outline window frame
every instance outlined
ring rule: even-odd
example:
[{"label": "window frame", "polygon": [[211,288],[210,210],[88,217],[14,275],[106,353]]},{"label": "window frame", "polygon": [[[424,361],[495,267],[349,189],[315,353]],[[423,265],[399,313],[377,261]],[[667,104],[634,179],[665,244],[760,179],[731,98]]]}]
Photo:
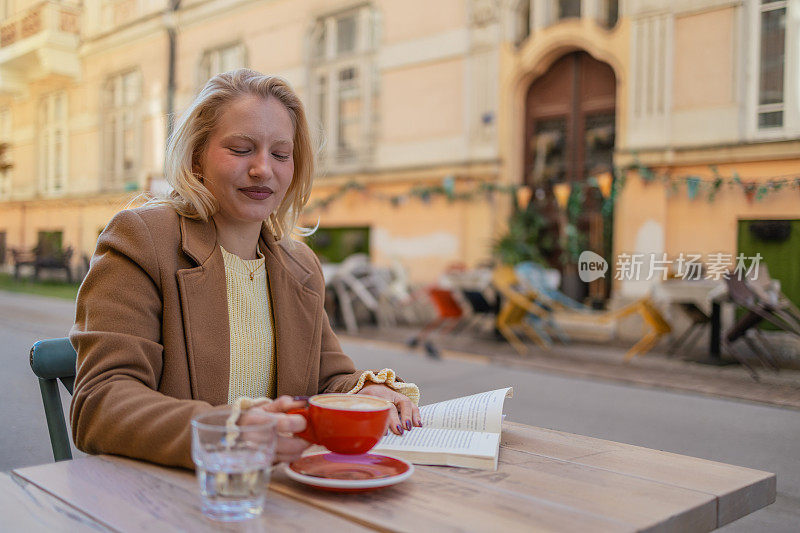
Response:
[{"label": "window frame", "polygon": [[[137,67],[111,73],[106,77],[101,88],[100,102],[101,106],[102,155],[101,168],[102,175],[101,190],[117,191],[139,186],[141,180],[142,158],[142,116],[143,86],[141,70]],[[132,165],[130,169],[124,168],[125,153],[125,119],[129,112],[132,116],[133,130]],[[128,76],[135,76],[135,99],[131,102],[125,102],[125,81]],[[114,122],[113,133],[109,125],[112,118]],[[118,102],[116,90],[120,91]],[[109,105],[109,94],[112,101]],[[109,145],[112,141],[114,146]]]},{"label": "window frame", "polygon": [[[759,0],[749,0],[747,7],[747,24],[745,30],[750,37],[747,41],[749,45],[745,60],[748,67],[747,86],[747,97],[745,109],[747,137],[751,140],[777,140],[796,137],[800,132],[800,50],[798,50],[800,35],[800,0],[778,0],[764,7]],[[761,32],[762,12],[786,8],[785,21],[783,104],[759,104],[761,67]],[[778,127],[758,127],[759,113],[768,112],[782,105],[783,119],[782,125]]]},{"label": "window frame", "polygon": [[[247,48],[241,40],[236,40],[223,43],[204,49],[200,55],[197,65],[196,74],[196,87],[198,91],[203,87],[210,78],[217,74],[231,69],[220,70],[220,65],[221,57],[223,52],[229,50],[236,50],[242,63],[232,68],[246,68],[249,64],[248,52]],[[211,64],[206,65],[207,61]]]},{"label": "window frame", "polygon": [[[373,137],[376,130],[379,74],[375,60],[375,53],[380,40],[378,15],[376,9],[368,3],[325,14],[315,18],[308,33],[308,80],[311,116],[318,121],[323,136],[319,156],[320,166],[328,170],[343,172],[364,168],[371,163],[374,156],[375,144]],[[356,69],[359,106],[359,113],[356,119],[359,125],[358,143],[351,150],[343,151],[340,143],[341,117],[339,112],[340,94],[340,74],[350,68]],[[337,23],[350,16],[355,16],[355,49],[342,53],[338,51]],[[321,56],[319,52],[320,34],[322,38]],[[324,77],[324,87],[320,81]]]},{"label": "window frame", "polygon": [[[37,168],[39,192],[44,195],[53,196],[61,195],[66,191],[68,179],[68,168],[69,142],[68,119],[69,114],[67,94],[66,90],[57,90],[45,94],[38,100],[36,112],[37,122],[37,145],[38,163]],[[62,156],[60,161],[56,161],[56,140],[60,133]],[[55,117],[57,104],[60,100],[62,104],[63,116]]]}]

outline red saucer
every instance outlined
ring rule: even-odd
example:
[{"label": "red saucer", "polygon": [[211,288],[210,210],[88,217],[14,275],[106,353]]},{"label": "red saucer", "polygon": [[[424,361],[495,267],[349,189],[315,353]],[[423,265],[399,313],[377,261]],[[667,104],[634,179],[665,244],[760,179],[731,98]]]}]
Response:
[{"label": "red saucer", "polygon": [[321,453],[303,457],[284,468],[288,476],[302,483],[322,489],[342,491],[359,491],[370,490],[396,484],[410,477],[414,470],[413,465],[401,459],[376,454],[347,455],[332,453]]}]

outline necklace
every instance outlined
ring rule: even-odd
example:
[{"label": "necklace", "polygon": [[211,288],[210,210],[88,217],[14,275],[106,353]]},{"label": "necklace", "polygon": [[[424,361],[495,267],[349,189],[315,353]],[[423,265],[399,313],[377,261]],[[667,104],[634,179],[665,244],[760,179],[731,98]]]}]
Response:
[{"label": "necklace", "polygon": [[249,272],[250,279],[251,281],[254,280],[254,276],[256,272],[258,272],[261,267],[265,265],[266,264],[262,261],[253,271],[249,271],[249,268],[246,267]]}]

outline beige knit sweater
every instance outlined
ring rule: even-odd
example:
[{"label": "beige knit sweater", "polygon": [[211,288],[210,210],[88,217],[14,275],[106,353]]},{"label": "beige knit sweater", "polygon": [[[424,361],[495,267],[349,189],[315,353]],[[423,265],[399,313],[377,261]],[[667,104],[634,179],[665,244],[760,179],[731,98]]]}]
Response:
[{"label": "beige knit sweater", "polygon": [[[239,398],[274,398],[276,389],[275,354],[272,315],[273,311],[270,307],[268,277],[264,267],[264,258],[260,251],[258,259],[244,260],[221,247],[225,268],[230,331],[230,374],[228,403],[232,404]],[[354,388],[348,392],[352,394],[361,390],[367,381],[374,383],[383,383],[408,397],[418,405],[420,394],[416,384],[398,381],[393,370],[384,369],[378,372],[365,371]]]}]

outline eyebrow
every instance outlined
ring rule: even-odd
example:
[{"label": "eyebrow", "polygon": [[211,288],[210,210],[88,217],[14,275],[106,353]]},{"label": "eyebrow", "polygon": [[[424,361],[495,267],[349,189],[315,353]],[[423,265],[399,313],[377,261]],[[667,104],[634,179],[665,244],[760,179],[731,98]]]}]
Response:
[{"label": "eyebrow", "polygon": [[[235,133],[228,136],[228,137],[232,137],[242,139],[250,142],[254,144],[258,144],[256,139],[249,135],[241,133]],[[293,146],[293,142],[291,140],[283,139],[276,139],[273,144],[282,144],[290,146]]]}]

